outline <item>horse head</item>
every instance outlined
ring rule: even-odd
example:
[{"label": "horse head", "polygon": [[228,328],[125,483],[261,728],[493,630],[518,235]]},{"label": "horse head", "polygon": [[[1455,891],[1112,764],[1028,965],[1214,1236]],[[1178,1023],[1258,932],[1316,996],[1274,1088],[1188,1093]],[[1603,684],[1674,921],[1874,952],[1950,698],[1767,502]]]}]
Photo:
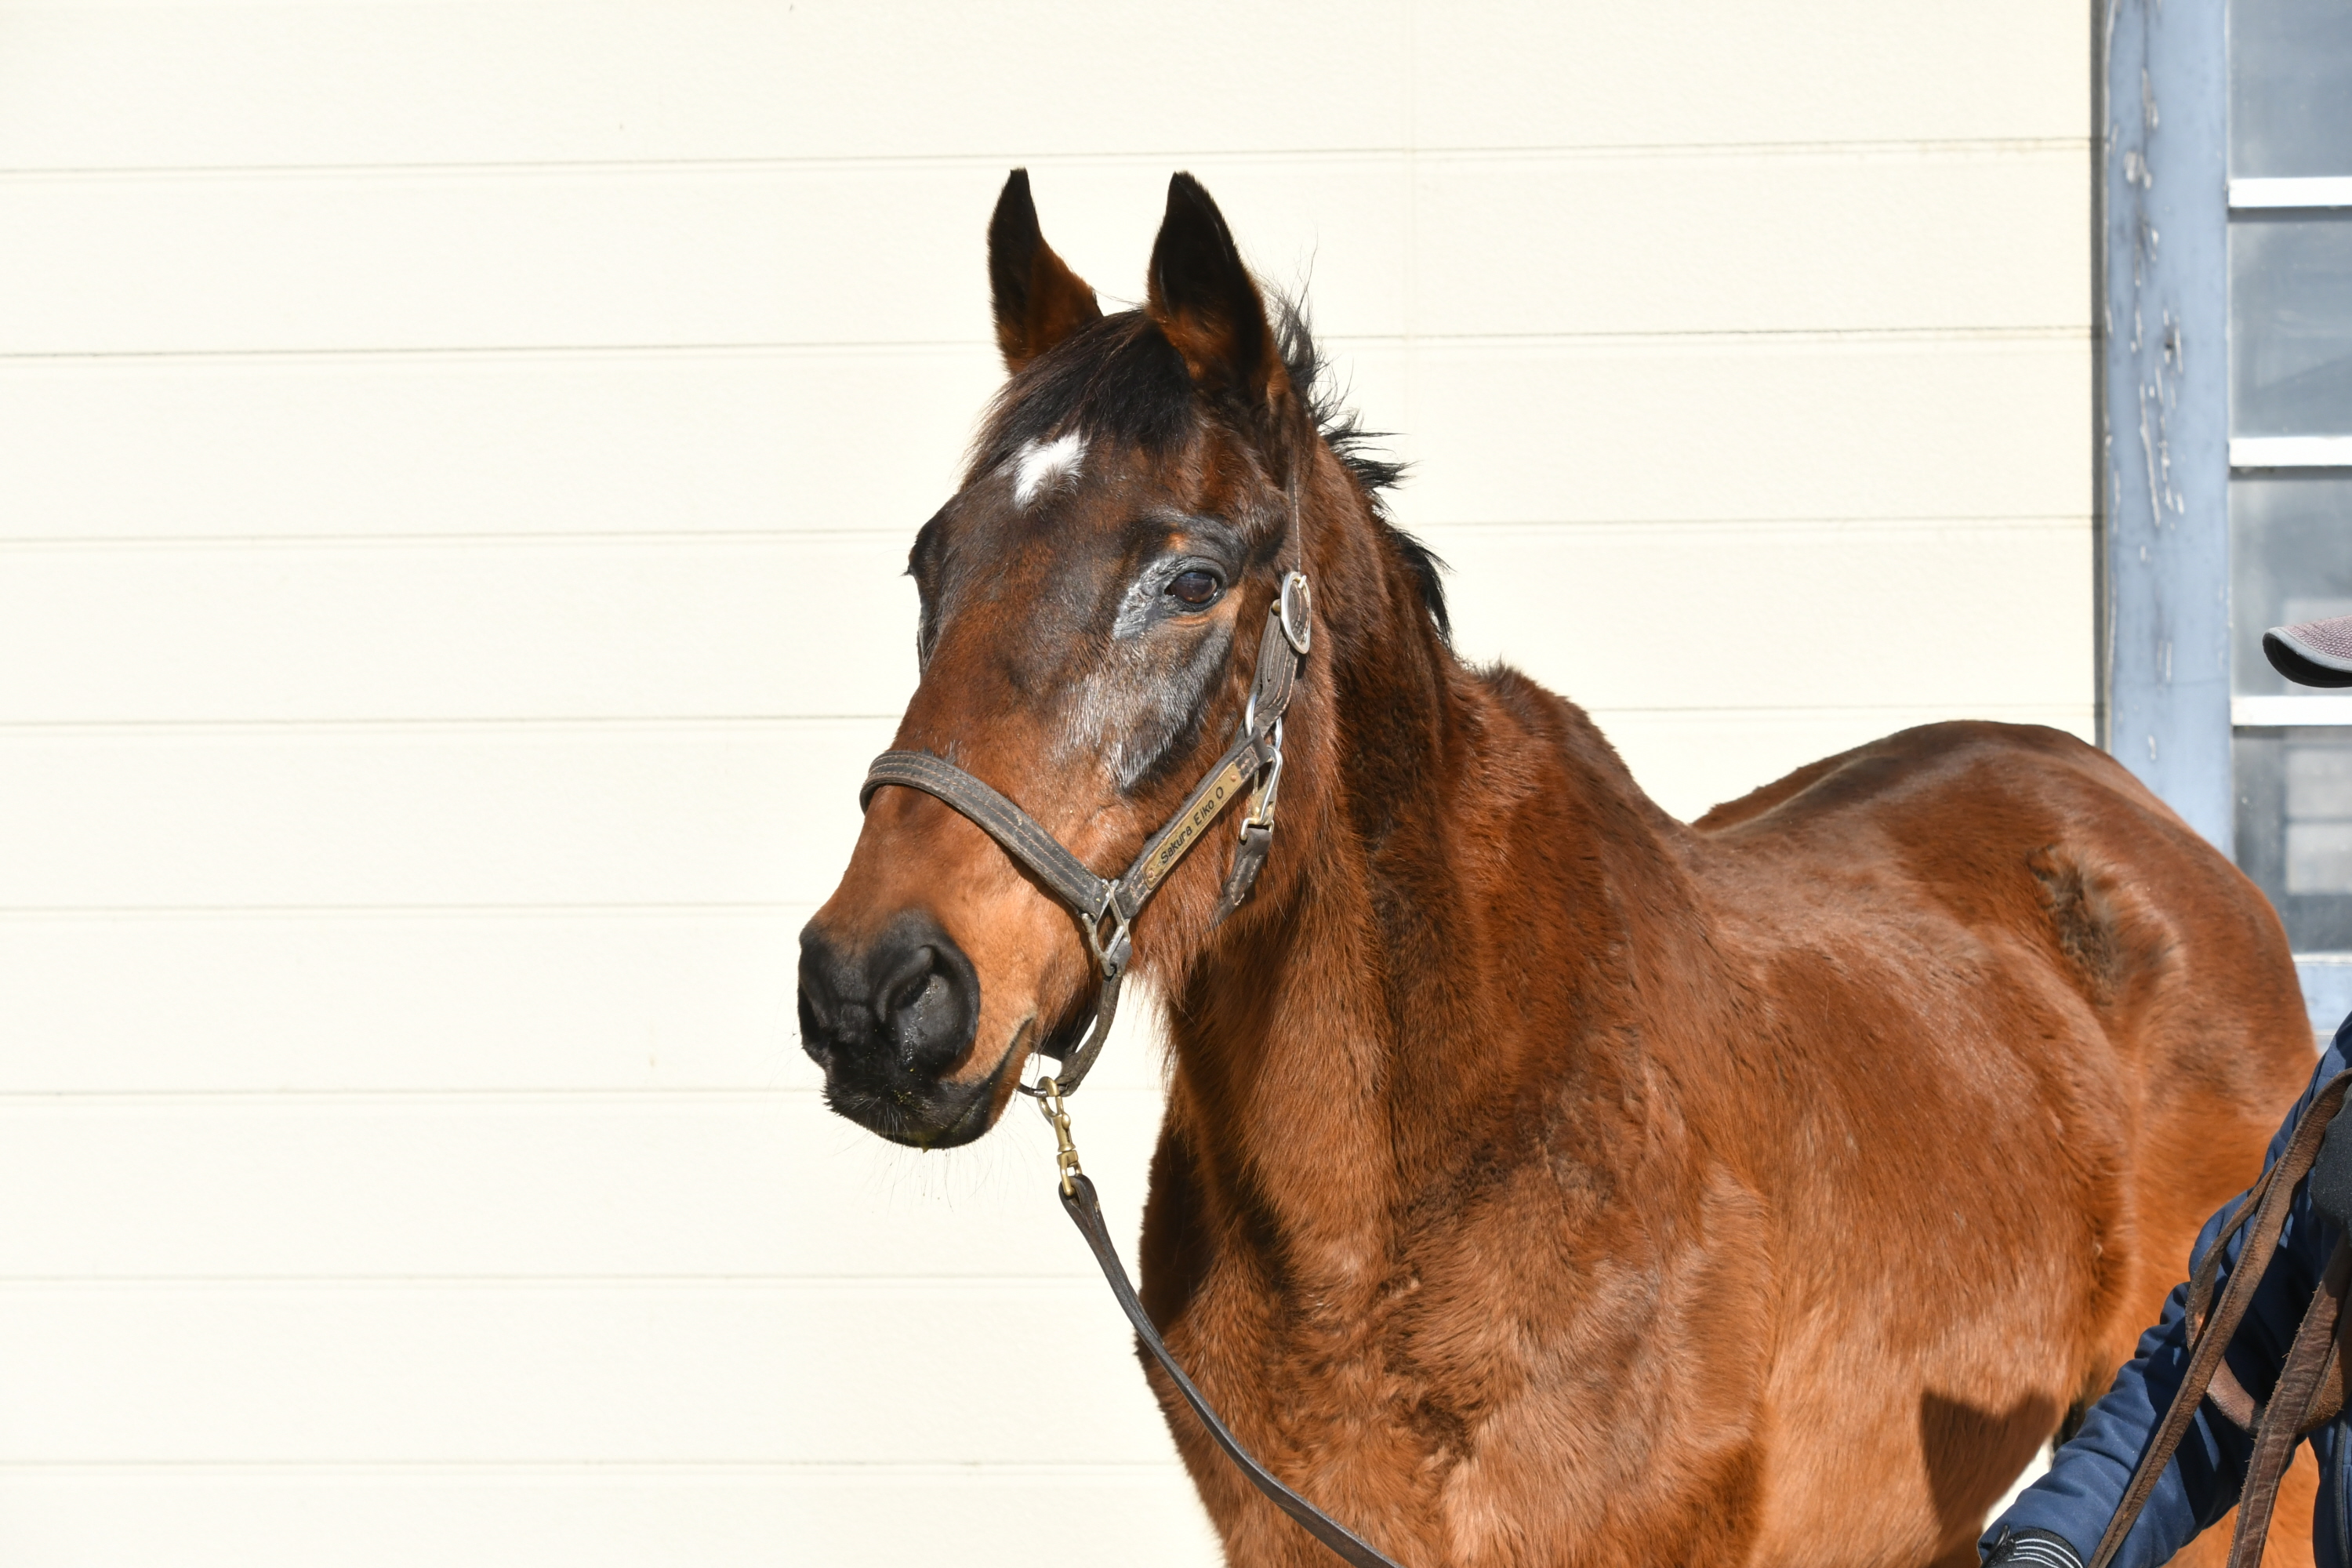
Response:
[{"label": "horse head", "polygon": [[[1189,174],[1172,179],[1141,309],[1109,315],[1042,237],[1024,172],[1014,171],[998,203],[988,235],[996,335],[1010,377],[983,424],[960,490],[918,533],[908,567],[920,592],[919,679],[893,749],[944,760],[1010,799],[1087,867],[1111,876],[1170,816],[1242,730],[1269,610],[1309,535],[1318,565],[1342,558],[1347,522],[1371,514],[1367,490],[1320,430],[1304,375],[1313,353],[1295,313],[1271,317],[1215,204]],[[874,787],[846,874],[802,934],[799,1010],[803,1047],[823,1068],[832,1108],[889,1139],[929,1148],[965,1142],[993,1125],[1031,1055],[1066,1056],[1090,1019],[1097,962],[1068,906],[957,809],[913,787]],[[1170,872],[1135,932],[1135,968],[1160,980],[1182,973],[1212,936],[1231,829]],[[1293,762],[1283,789],[1286,814],[1314,792],[1312,757]]]}]

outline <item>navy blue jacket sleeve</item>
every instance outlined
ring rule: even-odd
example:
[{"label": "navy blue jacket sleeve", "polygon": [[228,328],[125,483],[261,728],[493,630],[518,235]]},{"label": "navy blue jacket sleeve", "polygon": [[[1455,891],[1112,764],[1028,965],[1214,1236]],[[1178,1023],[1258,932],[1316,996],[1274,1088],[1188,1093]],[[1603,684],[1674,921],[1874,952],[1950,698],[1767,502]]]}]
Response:
[{"label": "navy blue jacket sleeve", "polygon": [[[2086,1563],[2103,1536],[2138,1458],[2158,1427],[2187,1368],[2186,1280],[2171,1292],[2158,1323],[2141,1336],[2135,1358],[2121,1368],[2109,1392],[2091,1408],[2078,1435],[2056,1452],[2050,1471],[2023,1492],[1981,1539],[1988,1551],[2001,1531],[2037,1528],[2059,1533]],[[2151,1568],[2165,1562],[2234,1504],[2242,1487],[2252,1444],[2205,1401],[2116,1559],[2120,1568]],[[2239,1381],[2257,1399],[2267,1398],[2336,1239],[2335,1226],[2315,1215],[2300,1185],[2278,1244],[2278,1254],[2225,1355]],[[2345,1068],[2352,1040],[2352,1019],[2347,1019],[2267,1150],[2264,1169],[2280,1157],[2301,1115],[2319,1089]],[[2242,1193],[2206,1222],[2189,1259],[2190,1274],[2244,1200]],[[2240,1261],[2243,1233],[2231,1241],[2220,1275],[2224,1283]]]}]

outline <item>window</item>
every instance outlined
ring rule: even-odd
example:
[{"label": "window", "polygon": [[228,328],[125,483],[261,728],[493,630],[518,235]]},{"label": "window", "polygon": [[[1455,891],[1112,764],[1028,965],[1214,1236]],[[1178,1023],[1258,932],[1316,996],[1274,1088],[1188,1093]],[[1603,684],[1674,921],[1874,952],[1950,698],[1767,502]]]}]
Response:
[{"label": "window", "polygon": [[2191,0],[2191,4],[2114,9],[2105,65],[2102,525],[2107,741],[2115,753],[2239,861],[2282,913],[2316,1026],[2331,1029],[2352,1007],[2352,695],[2315,693],[2283,681],[2262,657],[2260,637],[2269,626],[2352,613],[2352,5],[2328,0]]},{"label": "window", "polygon": [[2305,972],[2309,998],[2330,1027],[2352,1004],[2352,697],[2310,693],[2278,678],[2259,649],[2264,626],[2352,613],[2352,7],[2338,0],[2236,0],[2230,5],[2228,289],[2232,754],[2237,858],[2278,907]]}]

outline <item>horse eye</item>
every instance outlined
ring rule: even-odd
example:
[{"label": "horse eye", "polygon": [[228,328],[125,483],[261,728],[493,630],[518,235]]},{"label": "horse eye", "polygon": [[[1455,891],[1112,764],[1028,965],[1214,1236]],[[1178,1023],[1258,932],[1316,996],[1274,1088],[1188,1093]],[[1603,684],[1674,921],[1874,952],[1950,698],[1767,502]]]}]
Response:
[{"label": "horse eye", "polygon": [[1214,574],[1202,570],[1190,570],[1178,574],[1169,582],[1166,592],[1187,608],[1196,609],[1204,607],[1215,599],[1222,587]]}]

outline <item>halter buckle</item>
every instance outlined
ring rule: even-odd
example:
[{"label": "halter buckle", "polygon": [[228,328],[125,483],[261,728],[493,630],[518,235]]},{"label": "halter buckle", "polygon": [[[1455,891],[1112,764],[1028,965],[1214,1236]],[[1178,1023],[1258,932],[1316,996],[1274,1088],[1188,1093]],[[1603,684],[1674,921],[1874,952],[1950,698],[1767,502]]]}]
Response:
[{"label": "halter buckle", "polygon": [[1240,826],[1241,835],[1245,838],[1252,827],[1273,828],[1276,799],[1285,764],[1283,743],[1283,721],[1276,718],[1271,734],[1272,759],[1259,783],[1249,809]]},{"label": "halter buckle", "polygon": [[1294,571],[1286,574],[1278,597],[1280,626],[1285,637],[1299,658],[1304,658],[1308,653],[1312,637],[1311,592],[1307,578],[1301,572]]},{"label": "halter buckle", "polygon": [[[1089,913],[1081,922],[1086,939],[1106,981],[1121,974],[1131,954],[1130,918],[1121,909],[1114,888],[1100,910]],[[1107,921],[1112,928],[1107,938],[1102,928]]]}]

